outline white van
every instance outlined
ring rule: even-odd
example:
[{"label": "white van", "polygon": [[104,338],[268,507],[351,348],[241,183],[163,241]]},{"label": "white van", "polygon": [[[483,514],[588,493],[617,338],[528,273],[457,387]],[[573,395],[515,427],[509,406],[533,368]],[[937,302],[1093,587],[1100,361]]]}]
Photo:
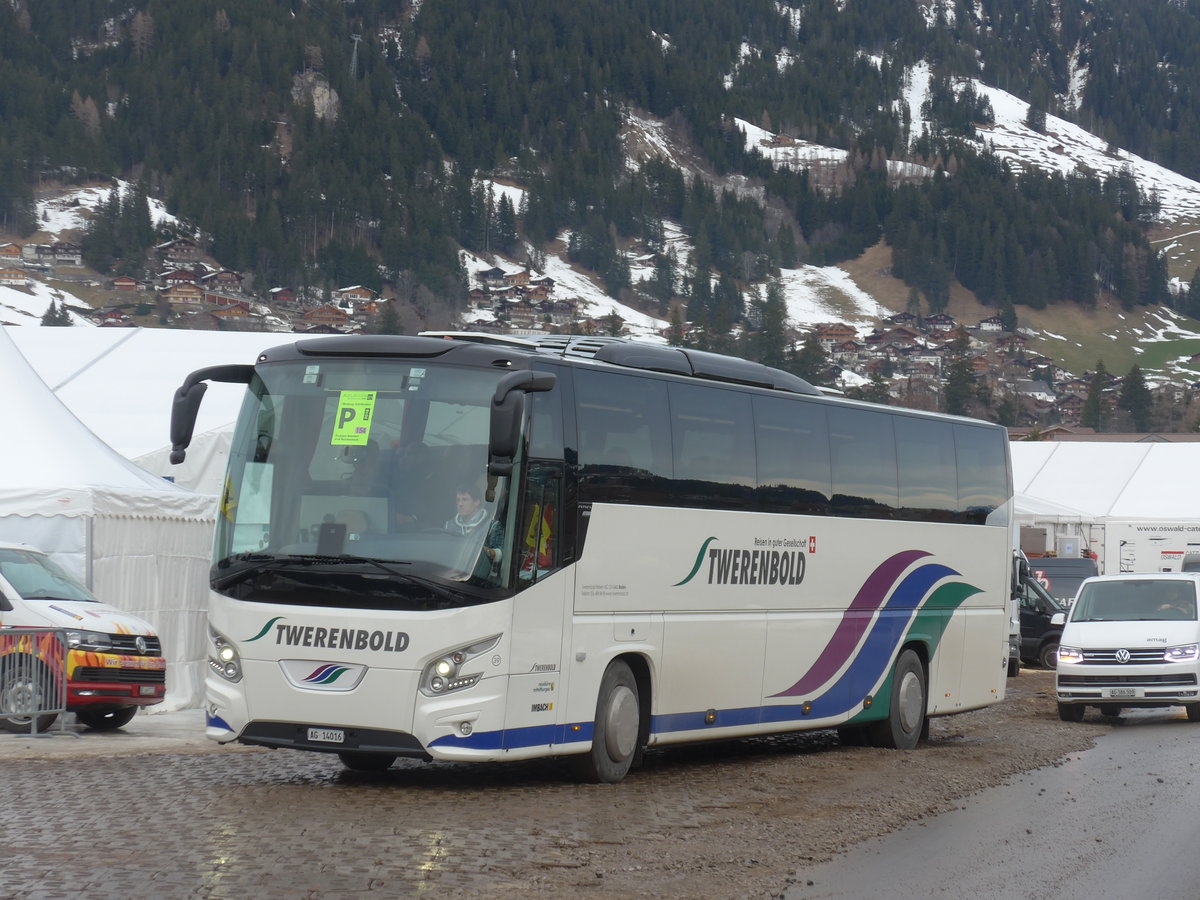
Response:
[{"label": "white van", "polygon": [[[11,630],[0,632],[0,657],[24,651],[22,643],[15,638],[23,628],[66,628],[67,707],[85,726],[102,731],[119,728],[130,722],[139,707],[162,703],[165,691],[165,660],[162,655],[160,640],[146,621],[103,603],[43,552],[22,544],[0,543],[0,627]],[[39,696],[38,684],[18,683],[19,678],[32,683],[38,665],[0,667],[0,711],[28,708],[19,699]],[[33,725],[32,716],[0,716],[0,731],[28,732]],[[50,714],[37,716],[37,731],[46,730],[57,716]]]},{"label": "white van", "polygon": [[1200,574],[1176,573],[1149,573],[1099,576],[1083,580],[1060,639],[1056,673],[1058,712],[1063,721],[1080,722],[1087,706],[1095,706],[1105,715],[1118,715],[1123,708],[1185,706],[1189,720],[1200,721],[1200,621],[1197,616]]}]

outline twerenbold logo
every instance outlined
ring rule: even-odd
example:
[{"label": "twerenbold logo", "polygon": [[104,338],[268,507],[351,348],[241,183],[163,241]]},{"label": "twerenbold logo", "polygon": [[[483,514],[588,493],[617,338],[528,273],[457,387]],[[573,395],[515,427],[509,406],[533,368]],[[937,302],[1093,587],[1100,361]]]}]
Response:
[{"label": "twerenbold logo", "polygon": [[276,623],[285,618],[282,616],[278,616],[269,620],[256,635],[251,638],[245,640],[246,643],[256,641],[265,636]]},{"label": "twerenbold logo", "polygon": [[330,664],[324,664],[302,679],[303,682],[316,685],[328,685],[333,683],[344,674],[349,671],[349,667]]},{"label": "twerenbold logo", "polygon": [[718,539],[714,536],[706,539],[700,547],[691,570],[686,577],[672,586],[684,586],[703,571],[707,560],[707,583],[719,585],[797,585],[803,582],[806,568],[805,549],[810,553],[815,552],[815,538],[797,539],[774,539],[754,538],[754,549],[710,547]]}]

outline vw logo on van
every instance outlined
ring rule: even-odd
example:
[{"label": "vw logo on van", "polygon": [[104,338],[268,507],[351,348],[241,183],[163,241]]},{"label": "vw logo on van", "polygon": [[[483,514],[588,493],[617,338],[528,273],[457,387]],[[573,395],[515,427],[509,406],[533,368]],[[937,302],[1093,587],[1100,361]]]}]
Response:
[{"label": "vw logo on van", "polygon": [[147,643],[144,637],[139,635],[135,639],[134,644],[137,651],[140,655],[145,655],[147,650]]},{"label": "vw logo on van", "polygon": [[1116,651],[1115,656],[1116,661],[1121,664],[1127,663],[1130,659],[1130,652],[1126,649],[1123,648]]}]

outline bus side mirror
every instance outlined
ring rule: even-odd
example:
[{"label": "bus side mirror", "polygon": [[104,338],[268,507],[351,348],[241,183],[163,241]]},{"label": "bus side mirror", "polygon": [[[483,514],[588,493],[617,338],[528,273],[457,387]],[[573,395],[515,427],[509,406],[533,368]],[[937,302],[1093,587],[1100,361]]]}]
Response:
[{"label": "bus side mirror", "polygon": [[186,456],[186,449],[191,441],[200,404],[207,389],[206,381],[248,384],[253,376],[253,365],[227,365],[204,368],[193,372],[186,377],[183,384],[174,393],[169,434],[172,447],[169,459],[171,464],[177,465],[183,462]]},{"label": "bus side mirror", "polygon": [[553,373],[522,370],[505,375],[497,385],[491,408],[489,448],[488,475],[507,476],[511,474],[513,462],[518,450],[521,424],[524,416],[524,394],[534,392],[545,392],[553,389],[557,380]]}]

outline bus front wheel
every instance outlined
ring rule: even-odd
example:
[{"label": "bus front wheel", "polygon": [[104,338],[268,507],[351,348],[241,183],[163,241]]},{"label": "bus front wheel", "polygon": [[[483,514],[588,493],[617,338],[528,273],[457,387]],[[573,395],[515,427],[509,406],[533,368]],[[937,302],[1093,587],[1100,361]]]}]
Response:
[{"label": "bus front wheel", "polygon": [[337,754],[344,766],[350,770],[362,772],[382,772],[390,768],[395,761],[396,757],[390,754],[355,751],[344,751]]},{"label": "bus front wheel", "polygon": [[911,750],[916,747],[926,728],[927,693],[924,667],[917,653],[910,649],[905,649],[899,655],[894,666],[889,713],[887,718],[870,726],[870,739],[875,746],[891,749]]},{"label": "bus front wheel", "polygon": [[592,783],[616,783],[621,781],[629,771],[637,754],[641,720],[638,687],[632,671],[625,662],[618,660],[610,664],[604,674],[600,686],[590,751],[571,758],[575,773],[581,780]]}]

